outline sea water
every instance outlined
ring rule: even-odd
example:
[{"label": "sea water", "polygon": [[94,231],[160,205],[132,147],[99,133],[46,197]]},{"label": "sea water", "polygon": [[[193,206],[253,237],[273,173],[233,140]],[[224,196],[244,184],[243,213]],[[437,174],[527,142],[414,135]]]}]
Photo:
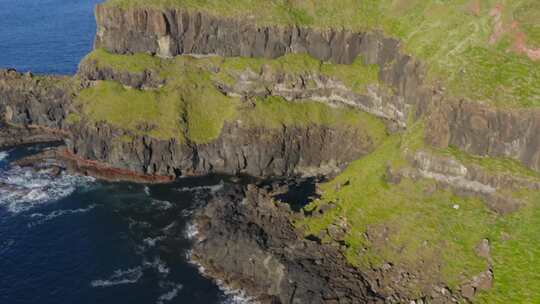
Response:
[{"label": "sea water", "polygon": [[[219,191],[228,183],[217,177],[187,179],[168,185],[142,185],[126,183],[105,183],[86,177],[63,175],[53,178],[47,173],[13,166],[13,161],[23,156],[37,152],[42,147],[30,146],[0,151],[0,303],[13,304],[47,303],[56,304],[98,303],[105,304],[131,303],[135,304],[164,303],[232,303],[245,301],[242,297],[221,288],[217,284],[200,274],[198,267],[189,262],[189,252],[197,231],[190,221],[193,214],[215,191]],[[74,74],[79,62],[92,48],[95,29],[93,10],[97,0],[0,0],[0,67],[43,74]]]}]

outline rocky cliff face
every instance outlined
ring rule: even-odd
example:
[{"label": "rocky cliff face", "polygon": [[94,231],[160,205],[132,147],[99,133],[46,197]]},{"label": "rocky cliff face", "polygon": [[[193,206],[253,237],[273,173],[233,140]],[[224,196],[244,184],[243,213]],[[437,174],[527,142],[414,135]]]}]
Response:
[{"label": "rocky cliff face", "polygon": [[337,248],[329,245],[321,245],[315,241],[304,239],[289,221],[291,212],[286,205],[273,202],[266,191],[250,186],[246,192],[240,189],[217,198],[201,211],[196,217],[196,222],[199,232],[192,256],[194,260],[203,264],[210,275],[221,279],[230,284],[237,284],[251,294],[260,295],[257,299],[264,303],[383,303],[383,299],[372,291],[358,270],[344,262],[344,258]]},{"label": "rocky cliff face", "polygon": [[427,138],[428,142],[437,147],[456,146],[469,153],[483,156],[506,157],[518,160],[535,171],[540,172],[540,135],[538,131],[540,127],[540,109],[500,109],[468,101],[454,102],[441,101],[443,102],[434,102],[428,121],[428,131]]},{"label": "rocky cliff face", "polygon": [[[27,139],[37,141],[61,139],[65,141],[70,154],[79,158],[97,161],[116,168],[128,170],[136,174],[171,176],[214,173],[245,174],[256,176],[323,175],[336,174],[351,161],[373,150],[373,143],[354,130],[338,129],[315,125],[304,128],[296,127],[278,129],[246,128],[235,122],[228,123],[223,129],[219,138],[207,144],[198,144],[187,142],[179,143],[177,139],[161,140],[145,136],[139,136],[104,123],[94,124],[77,114],[78,119],[73,121],[67,118],[73,113],[77,113],[78,109],[74,100],[79,87],[88,85],[87,80],[78,84],[72,79],[23,75],[12,71],[5,71],[0,74],[1,111],[7,124],[20,127],[17,133],[28,132],[30,126],[36,135]],[[97,79],[117,79],[123,83],[149,87],[161,83],[160,79],[144,74],[134,74],[90,69],[86,74]]]},{"label": "rocky cliff face", "polygon": [[73,96],[75,92],[74,85],[69,78],[59,77],[37,77],[30,74],[20,74],[13,70],[0,70],[0,113],[2,113],[4,121],[17,125],[32,126],[55,129],[62,129],[65,125],[65,120],[71,108]]},{"label": "rocky cliff face", "polygon": [[[321,61],[350,66],[359,56],[368,64],[379,65],[378,84],[369,84],[364,92],[355,91],[340,80],[317,72],[294,73],[263,68],[259,71],[245,69],[229,75],[233,81],[215,81],[215,86],[225,95],[241,97],[247,105],[252,97],[280,96],[291,103],[310,98],[330,106],[345,104],[392,122],[393,130],[409,128],[412,120],[425,120],[426,143],[437,148],[457,147],[470,154],[516,159],[536,172],[540,172],[540,113],[537,109],[508,109],[454,98],[424,80],[425,68],[421,62],[404,53],[399,42],[380,33],[359,33],[346,30],[324,30],[290,26],[258,26],[254,20],[238,20],[178,9],[124,9],[100,5],[96,11],[98,28],[95,46],[117,54],[146,53],[166,58],[184,54],[252,57],[270,59],[296,53],[306,53]],[[67,156],[74,165],[87,172],[126,176],[135,180],[166,181],[181,175],[217,173],[246,174],[260,177],[334,175],[352,161],[371,152],[376,143],[361,130],[329,127],[324,125],[286,126],[280,128],[250,127],[233,120],[226,122],[218,138],[204,144],[177,139],[158,139],[114,126],[104,121],[91,121],[82,114],[76,99],[81,90],[104,81],[111,81],[138,91],[157,91],[168,83],[161,74],[150,69],[133,72],[88,61],[81,64],[77,78],[41,77],[0,70],[0,113],[8,128],[0,131],[0,146],[41,141],[64,140],[67,149],[58,155]],[[419,300],[411,292],[426,268],[412,274],[388,264],[365,274],[348,264],[343,254],[348,224],[331,223],[325,230],[332,242],[322,245],[320,239],[306,240],[289,221],[290,211],[274,202],[262,191],[252,188],[245,193],[240,190],[209,205],[197,218],[200,234],[193,257],[207,267],[211,275],[242,286],[265,301],[277,303],[400,303]],[[409,153],[407,167],[395,172],[389,167],[388,181],[398,185],[403,178],[431,179],[461,195],[475,195],[485,199],[490,209],[502,215],[516,212],[523,203],[505,194],[524,189],[539,191],[538,180],[485,171],[483,167],[462,163],[451,157],[440,156],[428,150]],[[437,303],[456,302],[460,297],[437,282],[429,281],[423,295]],[[491,288],[493,274],[491,266],[482,275],[490,280],[472,280],[463,285],[462,296],[469,299],[480,290]],[[367,230],[364,236],[373,241],[386,238],[385,234]]]},{"label": "rocky cliff face", "polygon": [[346,86],[342,81],[314,72],[299,75],[283,73],[276,73],[264,67],[259,73],[249,70],[231,76],[235,78],[234,84],[218,83],[221,90],[229,95],[252,96],[277,96],[282,97],[289,101],[308,100],[318,101],[330,105],[344,105],[359,109],[393,123],[399,128],[405,128],[407,124],[407,116],[410,106],[404,102],[402,97],[394,94],[390,91],[376,84],[368,84],[365,93],[359,93]]},{"label": "rocky cliff face", "polygon": [[[306,53],[319,60],[340,64],[352,64],[359,55],[365,58],[365,64],[378,64],[381,68],[380,79],[395,90],[401,99],[392,106],[400,111],[398,115],[379,115],[386,118],[404,120],[408,113],[404,109],[407,104],[424,104],[428,95],[423,90],[419,90],[422,84],[423,69],[420,63],[399,50],[400,46],[399,41],[385,37],[379,33],[358,33],[345,30],[332,30],[322,31],[294,26],[284,27],[261,27],[248,20],[239,20],[216,17],[204,13],[188,12],[180,10],[132,9],[127,10],[99,5],[96,10],[98,29],[95,46],[120,54],[143,52],[168,57],[184,54],[252,57],[261,58],[275,58],[291,53]],[[380,105],[378,114],[389,110]]]},{"label": "rocky cliff face", "polygon": [[[401,51],[399,42],[378,33],[360,33],[343,30],[320,30],[291,26],[286,27],[258,26],[253,21],[228,19],[207,14],[174,9],[124,9],[100,5],[97,9],[98,33],[95,45],[119,54],[145,52],[165,57],[186,54],[275,58],[285,54],[305,52],[320,60],[349,65],[360,55],[369,64],[377,64],[381,67],[380,80],[395,91],[399,98],[389,104],[400,113],[392,116],[384,115],[380,116],[406,122],[410,109],[414,109],[416,115],[426,114],[432,103],[428,141],[440,147],[454,145],[470,153],[488,156],[506,156],[520,161],[533,170],[540,170],[539,146],[540,134],[533,131],[540,123],[538,111],[520,111],[496,108],[474,102],[453,100],[449,95],[441,99],[440,92],[429,87],[424,82],[424,69],[421,63]],[[382,103],[382,111],[389,111],[388,103]]]},{"label": "rocky cliff face", "polygon": [[230,123],[224,127],[218,139],[207,144],[181,143],[174,139],[166,141],[138,135],[125,140],[115,140],[124,135],[122,131],[105,124],[91,125],[83,124],[72,129],[72,136],[68,143],[68,148],[75,154],[83,158],[99,160],[118,167],[147,174],[172,176],[189,175],[198,175],[211,173],[244,174],[255,176],[330,175],[336,174],[351,161],[369,152],[371,148],[369,142],[358,141],[358,134],[344,130],[338,130],[315,126],[307,128],[284,128],[280,130],[264,129],[246,129],[235,123]]}]

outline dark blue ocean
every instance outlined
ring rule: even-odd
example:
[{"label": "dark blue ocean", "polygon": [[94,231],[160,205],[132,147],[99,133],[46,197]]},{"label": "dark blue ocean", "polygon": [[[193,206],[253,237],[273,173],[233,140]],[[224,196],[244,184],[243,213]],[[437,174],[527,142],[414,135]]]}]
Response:
[{"label": "dark blue ocean", "polygon": [[[126,183],[116,184],[97,181],[89,178],[63,175],[54,179],[44,172],[37,172],[13,165],[13,160],[35,152],[44,147],[32,146],[0,151],[0,304],[74,304],[94,303],[107,304],[130,303],[136,304],[195,303],[235,303],[243,300],[222,290],[213,282],[203,277],[196,266],[189,263],[190,238],[195,232],[190,224],[191,214],[213,194],[227,184],[217,177],[186,179],[170,185],[139,185]],[[22,71],[38,73],[73,74],[81,58],[91,50],[95,31],[93,10],[96,0],[0,0],[0,67],[12,67]]]}]

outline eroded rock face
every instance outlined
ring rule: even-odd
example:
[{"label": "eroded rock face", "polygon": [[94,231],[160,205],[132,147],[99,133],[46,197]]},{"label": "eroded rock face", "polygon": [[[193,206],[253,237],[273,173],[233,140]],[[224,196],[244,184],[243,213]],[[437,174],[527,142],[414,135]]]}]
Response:
[{"label": "eroded rock face", "polygon": [[468,153],[485,156],[513,158],[520,161],[533,170],[540,172],[540,123],[540,109],[499,109],[482,104],[463,101],[465,102],[436,103],[432,106],[433,111],[428,118],[427,138],[430,143],[438,147],[456,146]]},{"label": "eroded rock face", "polygon": [[149,70],[137,73],[124,71],[98,65],[95,60],[90,59],[82,62],[79,67],[78,75],[82,76],[86,80],[93,81],[106,80],[115,81],[132,88],[143,89],[153,89],[158,88],[164,84],[164,80],[155,73],[157,72]]},{"label": "eroded rock face", "polygon": [[434,180],[444,186],[450,187],[457,193],[463,196],[475,196],[483,198],[489,208],[501,214],[506,214],[517,211],[524,203],[510,196],[506,193],[526,189],[534,191],[540,190],[540,183],[538,178],[527,177],[514,175],[506,172],[490,172],[483,167],[475,164],[464,164],[452,157],[439,155],[425,151],[419,151],[408,157],[412,167],[407,167],[395,170],[389,166],[387,173],[387,180],[392,183],[400,183],[403,177],[407,177],[415,179],[425,178]]},{"label": "eroded rock face", "polygon": [[335,175],[350,162],[370,152],[373,148],[373,144],[368,137],[361,141],[361,135],[353,130],[333,129],[321,126],[314,126],[303,128],[266,129],[262,128],[243,128],[239,123],[228,123],[224,127],[219,138],[207,144],[181,143],[174,139],[168,140],[160,140],[149,137],[135,136],[128,140],[120,141],[114,139],[124,135],[123,131],[115,129],[105,124],[92,125],[84,124],[74,129],[68,147],[73,153],[85,158],[98,160],[137,172],[160,175],[196,175],[212,173],[245,174],[254,176]]},{"label": "eroded rock face", "polygon": [[290,221],[291,212],[285,204],[272,201],[266,192],[251,185],[245,193],[241,188],[215,199],[195,217],[199,232],[192,257],[204,266],[209,275],[221,279],[228,284],[245,289],[250,294],[257,295],[259,300],[264,303],[385,303],[382,299],[371,291],[368,284],[359,270],[346,263],[344,257],[336,247],[323,245],[306,239],[295,230]]},{"label": "eroded rock face", "polygon": [[[227,57],[237,57],[275,58],[291,53],[307,53],[317,59],[338,64],[351,64],[361,55],[367,64],[376,64],[381,67],[380,80],[393,89],[400,98],[399,105],[393,103],[393,108],[400,111],[400,122],[408,116],[408,112],[403,110],[406,104],[426,104],[429,97],[429,90],[422,87],[424,69],[418,61],[400,51],[400,44],[398,40],[386,37],[379,33],[361,33],[345,30],[330,30],[323,31],[293,26],[280,27],[276,26],[256,26],[252,20],[242,20],[212,16],[204,13],[170,9],[161,10],[145,8],[131,9],[127,10],[98,4],[96,11],[98,26],[98,33],[95,44],[96,48],[104,48],[113,53],[125,54],[143,52],[159,55],[166,52],[167,57],[185,54],[208,55],[217,55]],[[395,115],[388,116],[389,109],[373,106],[371,111],[382,117],[393,119]],[[168,43],[159,43],[165,36]],[[379,92],[372,90],[372,95]],[[163,50],[164,45],[169,49]]]},{"label": "eroded rock face", "polygon": [[[17,133],[16,138],[20,138],[25,134],[31,134],[35,141],[44,141],[50,138],[64,140],[71,155],[78,158],[101,162],[115,168],[127,170],[137,174],[172,176],[215,173],[238,174],[247,174],[255,176],[330,175],[336,174],[350,162],[372,151],[374,143],[367,133],[357,129],[331,128],[320,125],[274,129],[244,127],[240,122],[230,122],[225,125],[219,138],[206,144],[197,144],[189,142],[180,142],[176,139],[161,140],[144,136],[138,136],[104,123],[92,123],[79,113],[79,121],[67,121],[70,113],[78,113],[75,101],[77,90],[72,79],[51,77],[45,78],[38,78],[9,71],[0,73],[0,110],[6,123],[20,127],[16,131],[5,131],[5,135]],[[98,77],[125,77],[120,79],[127,82],[140,83],[144,86],[160,82],[157,78],[138,79],[136,75],[108,73],[91,68],[89,74]],[[26,131],[28,127],[32,127],[33,133]],[[5,139],[6,145],[11,142],[18,143]]]},{"label": "eroded rock face", "polygon": [[13,70],[0,70],[0,112],[2,120],[11,124],[23,126],[37,126],[45,128],[60,129],[65,125],[65,119],[69,113],[73,98],[74,89],[69,78],[65,77],[56,77],[52,76],[44,77],[36,77],[28,73],[24,74],[19,73]]},{"label": "eroded rock face", "polygon": [[[115,53],[127,53],[144,52],[154,54],[166,54],[170,56],[185,54],[212,54],[228,57],[232,56],[275,58],[291,52],[307,52],[314,57],[322,60],[348,64],[352,63],[361,52],[368,52],[369,42],[363,34],[342,30],[319,31],[293,26],[280,27],[256,26],[253,20],[238,19],[219,17],[200,12],[191,12],[171,8],[162,10],[147,8],[124,9],[98,4],[96,11],[98,30],[95,46],[105,48]],[[394,51],[398,44],[396,40],[388,39],[385,45],[379,46],[388,51],[377,55],[395,56]],[[394,58],[380,59],[388,61]]]},{"label": "eroded rock face", "polygon": [[365,92],[359,93],[346,86],[342,81],[314,72],[308,72],[304,74],[292,74],[276,72],[264,67],[259,73],[248,69],[238,73],[231,73],[230,76],[235,78],[235,83],[231,85],[224,83],[216,83],[221,90],[229,95],[252,96],[277,96],[282,97],[289,101],[306,100],[317,101],[329,105],[346,105],[366,112],[395,123],[401,128],[407,128],[407,115],[411,106],[404,102],[403,98],[376,84],[368,84]]},{"label": "eroded rock face", "polygon": [[[395,92],[399,103],[384,103],[380,113],[392,112],[390,106],[400,110],[398,122],[406,122],[413,107],[417,118],[429,111],[428,142],[440,147],[454,145],[470,153],[495,157],[504,156],[518,160],[533,170],[540,171],[540,132],[536,132],[540,124],[539,111],[499,109],[473,102],[462,102],[440,95],[441,91],[428,87],[423,83],[425,70],[420,62],[401,52],[399,42],[378,33],[358,33],[345,30],[328,30],[322,31],[294,26],[277,27],[257,26],[251,20],[238,20],[213,16],[207,14],[173,9],[160,10],[143,8],[126,10],[101,5],[97,7],[98,33],[95,45],[120,54],[138,52],[175,56],[181,54],[215,54],[223,56],[234,56],[274,58],[290,53],[307,53],[320,60],[349,65],[359,56],[363,57],[367,64],[378,64],[381,68],[379,80]],[[166,36],[166,43],[159,43]],[[376,114],[372,107],[368,112]],[[378,115],[387,118],[392,116]]]}]

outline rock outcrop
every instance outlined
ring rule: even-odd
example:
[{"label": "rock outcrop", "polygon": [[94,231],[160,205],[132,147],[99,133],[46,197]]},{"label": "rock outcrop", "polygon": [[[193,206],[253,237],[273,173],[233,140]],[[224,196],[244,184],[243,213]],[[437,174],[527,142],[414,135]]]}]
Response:
[{"label": "rock outcrop", "polygon": [[72,129],[72,136],[68,142],[68,147],[72,153],[80,157],[112,164],[116,167],[147,174],[175,176],[190,175],[199,175],[211,173],[246,174],[260,177],[306,175],[335,175],[351,161],[369,152],[372,148],[370,141],[359,141],[360,136],[355,131],[334,129],[320,126],[314,126],[306,128],[289,128],[285,127],[281,129],[245,128],[236,123],[228,123],[224,127],[219,138],[207,144],[182,143],[175,139],[168,140],[160,140],[145,136],[130,137],[126,140],[115,140],[124,135],[124,131],[116,129],[106,124],[81,124]]},{"label": "rock outcrop", "polygon": [[427,141],[434,146],[444,148],[450,145],[455,146],[469,153],[484,156],[513,158],[520,161],[528,167],[540,173],[540,123],[540,109],[501,109],[469,101],[451,102],[441,101],[433,104],[432,111],[428,116]]},{"label": "rock outcrop", "polygon": [[210,203],[197,215],[195,221],[199,231],[193,251],[192,258],[203,265],[209,275],[222,279],[226,283],[244,289],[251,295],[258,295],[257,299],[263,303],[384,303],[382,299],[370,289],[362,274],[354,267],[346,263],[338,248],[306,239],[294,228],[289,219],[292,214],[286,204],[274,202],[266,192],[254,186],[250,186],[245,192],[240,189],[222,195]]},{"label": "rock outcrop", "polygon": [[320,73],[314,72],[299,75],[275,72],[264,67],[259,73],[249,70],[230,75],[236,79],[233,85],[217,82],[220,89],[229,95],[252,96],[277,96],[282,97],[289,101],[306,100],[312,100],[331,105],[344,105],[359,109],[366,112],[395,123],[398,128],[407,128],[407,116],[410,106],[404,102],[402,97],[394,94],[390,91],[376,84],[366,84],[366,92],[359,93],[346,86],[342,81]]},{"label": "rock outcrop", "polygon": [[[402,123],[406,121],[408,114],[407,105],[418,104],[425,104],[429,94],[426,88],[419,89],[422,85],[423,67],[418,61],[400,51],[400,44],[398,40],[386,37],[380,33],[359,33],[346,30],[328,30],[324,31],[294,26],[283,27],[273,26],[257,26],[254,22],[247,20],[239,20],[214,16],[204,13],[170,9],[161,10],[144,8],[124,10],[120,8],[98,5],[96,12],[98,31],[95,44],[96,48],[104,48],[113,53],[124,54],[142,52],[169,57],[184,54],[251,57],[272,59],[291,53],[306,53],[319,60],[340,64],[351,64],[361,55],[367,64],[376,64],[381,67],[380,80],[396,91],[397,98],[390,109],[385,107],[389,102],[380,102],[378,109],[375,104],[372,111],[379,116],[396,120]],[[393,108],[400,113],[386,114]],[[372,90],[371,95],[377,93]]]},{"label": "rock outcrop", "polygon": [[[392,122],[395,130],[407,128],[412,120],[425,119],[426,143],[439,149],[454,146],[468,153],[483,156],[511,158],[540,173],[540,111],[536,109],[510,109],[454,98],[425,80],[425,68],[422,62],[403,52],[399,40],[390,38],[379,32],[356,32],[345,29],[312,29],[294,25],[280,26],[257,25],[252,19],[241,20],[181,9],[121,8],[99,4],[96,11],[98,26],[95,46],[117,54],[147,53],[165,58],[188,54],[199,56],[247,57],[273,59],[289,54],[306,53],[320,61],[350,65],[360,56],[365,63],[379,65],[378,84],[368,84],[365,92],[355,91],[344,83],[330,76],[315,72],[299,74],[271,71],[263,67],[260,71],[244,70],[232,75],[233,83],[215,81],[221,93],[242,98],[278,96],[292,102],[308,98],[328,105],[345,104]],[[1,147],[25,143],[63,140],[66,149],[52,151],[47,157],[63,158],[66,165],[83,172],[112,180],[123,179],[135,181],[165,182],[179,176],[214,173],[245,174],[259,177],[337,175],[347,164],[374,150],[374,141],[361,130],[314,125],[273,128],[245,126],[241,121],[227,120],[218,138],[204,144],[174,138],[166,140],[146,136],[99,121],[91,121],[83,115],[76,101],[81,90],[102,81],[113,81],[136,90],[159,90],[168,81],[154,70],[132,72],[101,65],[90,59],[81,65],[77,77],[37,77],[12,71],[0,71],[0,114],[6,127],[0,130]],[[252,187],[219,197],[198,214],[196,220],[200,233],[192,256],[214,276],[235,287],[242,287],[265,303],[422,303],[425,299],[439,304],[462,300],[440,282],[428,282],[420,300],[413,297],[410,290],[421,274],[408,272],[390,264],[363,272],[348,263],[342,252],[347,226],[333,223],[324,231],[333,242],[322,244],[317,236],[306,240],[289,219],[294,216],[286,206],[274,202],[263,190]],[[462,195],[475,195],[484,198],[491,209],[503,215],[518,210],[522,203],[504,193],[518,189],[540,190],[539,180],[507,174],[487,172],[480,166],[461,163],[456,159],[415,150],[410,156],[408,166],[396,172],[389,169],[388,179],[398,184],[401,178],[432,179]],[[494,277],[491,267],[461,286],[461,296],[470,300],[480,291],[491,288]],[[376,229],[368,229],[364,235],[371,242],[383,237]],[[481,246],[480,255],[490,259],[488,243]]]},{"label": "rock outcrop", "polygon": [[74,82],[68,77],[62,77],[48,76],[44,77],[34,76],[31,73],[21,74],[13,70],[0,70],[0,111],[3,121],[10,124],[22,126],[32,126],[59,130],[65,127],[66,123],[65,120],[71,108],[73,97],[76,91]]},{"label": "rock outcrop", "polygon": [[394,108],[399,109],[400,122],[406,122],[412,108],[416,117],[429,112],[428,141],[438,146],[454,145],[470,153],[492,157],[505,156],[518,160],[533,170],[540,171],[540,133],[534,131],[540,125],[540,117],[537,111],[502,109],[469,101],[454,100],[451,96],[441,96],[442,91],[431,87],[424,83],[425,70],[421,62],[402,52],[399,41],[385,36],[380,33],[361,33],[345,30],[319,30],[293,26],[257,26],[255,22],[215,16],[205,13],[175,9],[136,8],[124,9],[112,6],[100,5],[96,11],[98,25],[97,46],[119,54],[145,52],[166,57],[187,54],[275,58],[288,53],[307,53],[317,59],[340,64],[349,64],[361,55],[367,64],[378,64],[381,68],[379,77],[381,82],[394,90],[400,105],[393,103]]},{"label": "rock outcrop", "polygon": [[[5,71],[0,74],[0,110],[6,123],[17,127],[21,130],[33,129],[35,141],[55,140],[60,139],[65,141],[69,153],[77,158],[100,162],[114,168],[132,171],[135,174],[170,176],[216,173],[237,174],[245,174],[257,176],[328,175],[336,174],[351,161],[373,150],[373,141],[356,130],[338,129],[317,125],[305,127],[285,127],[279,129],[247,128],[236,122],[226,123],[219,138],[207,144],[198,144],[187,142],[180,142],[176,139],[161,140],[145,136],[139,136],[105,123],[92,123],[79,113],[75,100],[78,90],[86,85],[87,79],[78,84],[74,80],[66,78],[40,77],[19,74],[14,71]],[[92,68],[88,73],[96,77],[109,77],[114,78],[118,75],[124,75],[123,81],[143,85],[160,82],[159,78],[150,78],[138,79],[130,74],[107,73]],[[73,113],[78,119],[68,119]]]},{"label": "rock outcrop", "polygon": [[100,66],[95,60],[87,59],[82,62],[79,66],[78,75],[82,76],[86,80],[92,81],[107,80],[115,81],[132,88],[143,89],[154,89],[158,88],[164,84],[164,81],[156,72],[149,70],[137,73],[124,71],[107,66]]},{"label": "rock outcrop", "polygon": [[439,155],[425,151],[420,151],[408,157],[411,166],[396,170],[390,167],[388,168],[387,177],[388,181],[394,183],[399,183],[403,177],[417,179],[425,178],[434,180],[442,186],[451,187],[454,191],[462,196],[474,196],[482,198],[490,209],[502,215],[517,211],[524,203],[507,194],[526,189],[533,191],[540,191],[540,182],[538,177],[528,177],[500,171],[498,172],[490,172],[480,165],[470,164],[465,164],[452,157]]}]

